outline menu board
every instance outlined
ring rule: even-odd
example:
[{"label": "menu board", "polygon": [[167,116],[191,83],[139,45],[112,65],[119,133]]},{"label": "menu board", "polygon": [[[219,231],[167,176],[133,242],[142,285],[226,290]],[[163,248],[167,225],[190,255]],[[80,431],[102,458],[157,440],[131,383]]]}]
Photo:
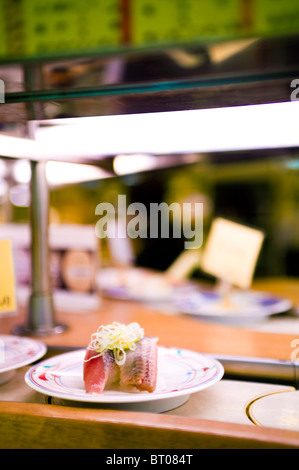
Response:
[{"label": "menu board", "polygon": [[257,36],[295,33],[299,31],[299,0],[126,0],[90,0],[86,2],[79,0],[0,0],[0,57],[26,57],[62,56],[75,53],[86,53],[120,49],[123,45],[135,47],[155,45],[174,44],[186,41],[201,41],[238,38],[246,36]]},{"label": "menu board", "polygon": [[26,21],[24,25],[24,29],[26,38],[26,51],[30,54],[48,52],[52,50],[58,51],[90,49],[96,46],[117,45],[120,43],[120,30],[119,26],[120,16],[120,11],[118,7],[118,0],[89,0],[88,2],[69,0],[65,0],[61,1],[53,0],[42,1],[38,0],[25,0],[24,5],[24,14]]},{"label": "menu board", "polygon": [[159,0],[136,0],[132,2],[132,44],[154,43],[158,41],[169,42],[178,39],[185,40],[189,40],[193,38],[213,37],[227,35],[235,35],[239,33],[242,26],[242,12],[240,8],[241,0],[228,0],[224,1],[212,0],[208,2],[205,0],[167,0],[163,1]]},{"label": "menu board", "polygon": [[121,12],[119,0],[90,0],[86,2],[79,0],[21,0],[17,2],[13,0],[0,0],[3,16],[6,54],[10,55],[31,56],[50,55],[54,53],[61,55],[75,52],[99,50],[106,47],[117,46],[121,43]]},{"label": "menu board", "polygon": [[285,34],[288,30],[290,33],[295,32],[299,33],[299,2],[296,0],[261,0],[263,1],[254,0],[254,15],[255,27],[257,31],[261,31],[265,34]]}]

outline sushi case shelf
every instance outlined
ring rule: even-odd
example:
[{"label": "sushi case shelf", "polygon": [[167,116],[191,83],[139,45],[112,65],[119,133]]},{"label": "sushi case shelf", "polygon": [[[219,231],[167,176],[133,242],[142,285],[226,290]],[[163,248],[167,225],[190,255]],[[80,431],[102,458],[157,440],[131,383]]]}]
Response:
[{"label": "sushi case shelf", "polygon": [[[259,397],[263,399],[274,394],[295,393],[295,368],[293,379],[286,383],[282,381],[248,380],[226,376],[210,387],[193,394],[184,403],[164,412],[151,412],[145,408],[124,407],[98,403],[81,403],[57,398],[42,394],[28,386],[23,378],[32,365],[19,367],[10,380],[0,386],[0,424],[5,431],[1,446],[7,447],[100,448],[109,448],[113,436],[113,448],[219,448],[224,447],[245,448],[264,448],[299,447],[299,429],[271,428],[254,423],[249,412]],[[57,357],[70,351],[85,347],[90,338],[90,333],[100,322],[107,323],[113,320],[129,322],[133,319],[143,325],[149,335],[159,334],[159,344],[184,348],[206,355],[237,354],[259,358],[268,357],[275,343],[275,359],[279,364],[288,363],[289,345],[293,335],[268,334],[221,325],[216,326],[176,316],[169,323],[169,315],[157,312],[139,304],[105,299],[100,308],[92,312],[72,316],[68,313],[59,312],[59,321],[69,321],[71,327],[60,335],[50,335],[42,339],[48,349],[44,357],[36,362]],[[7,317],[0,322],[2,332],[9,332],[17,319],[13,317]],[[180,333],[189,329],[193,333],[186,337]],[[58,436],[55,430],[57,426],[64,432]],[[80,322],[80,335],[77,327]]]}]

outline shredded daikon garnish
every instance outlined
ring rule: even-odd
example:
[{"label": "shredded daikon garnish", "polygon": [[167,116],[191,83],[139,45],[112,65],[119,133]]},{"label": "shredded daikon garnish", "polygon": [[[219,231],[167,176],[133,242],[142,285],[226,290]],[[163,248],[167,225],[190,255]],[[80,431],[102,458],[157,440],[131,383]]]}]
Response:
[{"label": "shredded daikon garnish", "polygon": [[113,352],[115,362],[119,365],[125,364],[126,356],[126,350],[135,350],[137,346],[136,343],[144,337],[144,331],[136,321],[126,325],[116,322],[111,323],[113,324],[105,325],[101,325],[96,332],[91,335],[91,340],[87,348],[87,349],[92,350],[99,354],[92,356],[89,360],[102,355],[109,350]]}]

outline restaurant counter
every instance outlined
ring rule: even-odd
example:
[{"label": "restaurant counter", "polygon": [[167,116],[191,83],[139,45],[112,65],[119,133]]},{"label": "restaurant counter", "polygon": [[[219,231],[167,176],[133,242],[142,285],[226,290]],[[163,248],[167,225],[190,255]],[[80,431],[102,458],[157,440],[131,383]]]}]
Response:
[{"label": "restaurant counter", "polygon": [[[19,368],[12,380],[0,386],[0,416],[1,448],[50,448],[163,449],[238,448],[299,448],[299,430],[298,421],[281,419],[276,423],[263,417],[260,421],[254,417],[261,411],[256,407],[261,399],[267,404],[267,397],[297,394],[297,363],[291,360],[292,342],[296,338],[296,334],[269,333],[245,328],[198,321],[183,315],[170,315],[134,302],[111,300],[102,298],[98,309],[81,313],[57,312],[57,321],[68,324],[68,328],[60,334],[38,338],[47,345],[47,357],[87,346],[91,335],[100,325],[118,321],[125,323],[136,321],[143,327],[147,335],[158,336],[160,345],[187,349],[210,355],[221,360],[225,370],[224,378],[210,387],[191,395],[187,402],[173,409],[160,413],[139,409],[117,409],[96,404],[82,404],[70,402],[62,402],[55,398],[46,396],[31,389],[24,381],[24,375],[28,367]],[[25,311],[21,308],[17,316],[1,316],[0,321],[0,334],[10,334],[14,326],[25,321]],[[289,283],[288,295],[299,296]],[[273,416],[273,407],[268,410]],[[253,373],[252,365],[257,369]]]}]

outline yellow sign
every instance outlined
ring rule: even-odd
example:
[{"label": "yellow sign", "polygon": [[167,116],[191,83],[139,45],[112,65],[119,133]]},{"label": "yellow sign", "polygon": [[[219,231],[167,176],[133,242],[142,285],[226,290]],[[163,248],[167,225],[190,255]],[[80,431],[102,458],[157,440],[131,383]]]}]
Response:
[{"label": "yellow sign", "polygon": [[221,280],[241,288],[249,288],[251,284],[258,256],[264,239],[264,235],[262,231],[220,218],[216,218],[213,222],[203,254],[201,267],[206,272],[216,277]]},{"label": "yellow sign", "polygon": [[13,312],[16,310],[15,289],[15,278],[13,258],[12,247],[10,240],[0,240],[0,314],[6,312]]}]

